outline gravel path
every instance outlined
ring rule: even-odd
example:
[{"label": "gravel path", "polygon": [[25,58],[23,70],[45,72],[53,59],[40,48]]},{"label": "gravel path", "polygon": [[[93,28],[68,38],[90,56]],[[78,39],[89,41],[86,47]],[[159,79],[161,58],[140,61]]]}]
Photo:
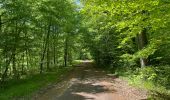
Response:
[{"label": "gravel path", "polygon": [[104,71],[97,69],[94,68],[92,63],[88,62],[84,62],[77,67],[65,78],[64,78],[62,82],[49,86],[50,87],[46,89],[36,95],[32,100],[146,100],[147,96],[147,92],[143,90],[137,89],[133,87],[128,85],[126,81],[122,80],[122,79],[107,75]]}]

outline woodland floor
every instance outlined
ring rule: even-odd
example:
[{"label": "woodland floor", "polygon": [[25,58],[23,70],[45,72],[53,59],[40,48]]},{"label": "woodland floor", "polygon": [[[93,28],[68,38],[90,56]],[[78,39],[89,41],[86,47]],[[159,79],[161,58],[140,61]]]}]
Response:
[{"label": "woodland floor", "polygon": [[129,86],[127,82],[126,81],[119,78],[117,78],[113,76],[107,75],[108,74],[104,71],[103,70],[94,68],[92,63],[88,61],[85,61],[80,64],[64,78],[63,77],[63,81],[60,82],[49,86],[49,87],[44,89],[39,92],[34,96],[33,96],[32,100],[146,100],[147,96],[147,92],[143,90],[135,88],[136,87]]}]

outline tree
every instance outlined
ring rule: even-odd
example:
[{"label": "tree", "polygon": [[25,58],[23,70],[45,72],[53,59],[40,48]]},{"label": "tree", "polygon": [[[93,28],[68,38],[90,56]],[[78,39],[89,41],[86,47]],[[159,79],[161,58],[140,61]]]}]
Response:
[{"label": "tree", "polygon": [[[163,32],[159,32],[161,28],[167,29],[169,21],[169,1],[157,0],[148,1],[144,0],[134,0],[130,1],[124,0],[126,1],[118,0],[113,2],[112,0],[102,1],[104,0],[91,0],[85,1],[87,0],[82,0],[84,5],[85,5],[82,11],[84,13],[89,16],[91,20],[95,21],[97,22],[92,24],[100,25],[101,22],[103,26],[97,26],[100,28],[95,30],[97,30],[97,31],[102,28],[104,29],[113,28],[111,29],[116,29],[119,34],[119,36],[121,40],[119,45],[119,49],[120,47],[124,53],[125,54],[121,56],[131,61],[135,61],[136,59],[140,59],[141,66],[146,66],[149,60],[147,60],[149,56],[153,55],[156,50],[158,49],[160,44],[161,44],[162,38],[157,37],[162,36]],[[138,45],[138,50],[132,48],[134,44],[134,43],[133,39],[136,38],[136,48]],[[124,51],[125,47],[129,48],[129,47],[133,49],[131,49]],[[103,22],[105,23],[107,24],[103,24]],[[104,20],[107,19],[107,21]],[[128,51],[130,50],[131,52]]]},{"label": "tree", "polygon": [[[40,0],[42,1],[36,0],[23,0],[25,1],[17,0],[5,0],[0,3],[1,8],[0,11],[0,38],[1,36],[0,45],[0,63],[1,81],[4,81],[9,78],[9,79],[13,78],[18,79],[23,75],[21,74],[26,74],[31,71],[43,73],[45,71],[50,71],[54,67],[58,66],[62,66],[65,59],[63,56],[65,53],[65,48],[68,48],[67,52],[69,53],[68,59],[71,59],[73,55],[71,55],[71,48],[74,44],[69,43],[71,41],[77,41],[72,38],[76,32],[78,25],[74,25],[77,20],[75,16],[76,16],[78,12],[76,7],[75,2],[68,0]],[[66,42],[64,41],[67,40],[68,46],[65,46]]]}]

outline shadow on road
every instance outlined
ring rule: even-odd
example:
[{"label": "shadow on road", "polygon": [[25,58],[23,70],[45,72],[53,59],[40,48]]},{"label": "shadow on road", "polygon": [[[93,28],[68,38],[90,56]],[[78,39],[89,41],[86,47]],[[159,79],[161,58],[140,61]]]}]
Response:
[{"label": "shadow on road", "polygon": [[37,96],[35,100],[141,100],[141,98],[146,98],[145,92],[141,95],[142,92],[129,86],[128,86],[127,82],[124,81],[116,77],[110,76],[104,71],[100,69],[95,68],[93,63],[88,61],[85,61],[78,65],[77,66],[77,67],[68,74],[67,77],[63,78],[61,82],[53,85],[51,89],[46,90],[46,92]]},{"label": "shadow on road", "polygon": [[110,90],[105,87],[101,85],[97,85],[90,83],[77,83],[73,85],[63,94],[63,95],[55,99],[58,100],[94,100],[96,98],[95,94],[106,93],[106,92],[110,92]]}]

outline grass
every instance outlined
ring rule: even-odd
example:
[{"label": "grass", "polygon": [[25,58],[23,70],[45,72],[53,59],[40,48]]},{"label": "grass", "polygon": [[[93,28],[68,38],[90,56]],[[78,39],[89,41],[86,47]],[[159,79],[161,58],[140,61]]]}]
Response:
[{"label": "grass", "polygon": [[130,85],[143,89],[147,90],[149,94],[148,95],[148,100],[170,100],[170,90],[166,88],[167,87],[160,85],[162,84],[155,84],[155,82],[151,81],[146,81],[136,77],[137,78],[131,77],[129,77],[127,78]]},{"label": "grass", "polygon": [[37,91],[43,87],[44,87],[55,82],[59,81],[60,76],[65,74],[70,70],[72,69],[70,68],[63,68],[61,69],[57,69],[57,71],[52,72],[48,72],[40,75],[40,74],[30,76],[25,79],[19,80],[8,80],[10,81],[6,83],[5,88],[0,90],[0,100],[10,100],[14,98],[18,98],[26,96],[27,97],[31,96],[33,93]]},{"label": "grass", "polygon": [[[149,68],[151,67],[147,67],[143,69],[135,68],[137,69],[124,68],[122,69],[120,68],[115,71],[114,74],[119,76],[121,78],[127,80],[129,84],[138,88],[139,88],[143,89],[148,90],[149,94],[148,100],[170,100],[170,89],[166,87],[168,86],[163,85],[164,82],[166,82],[167,84],[168,80],[164,77],[168,76],[165,74],[169,71],[167,70],[163,70],[166,72],[162,74],[162,77],[161,74],[157,74],[157,76],[153,70],[154,69],[156,68],[154,67]],[[165,80],[160,80],[163,78],[165,78]]]},{"label": "grass", "polygon": [[[72,65],[76,65],[80,64],[84,61],[87,61],[85,60],[74,60],[72,64]],[[94,60],[87,60],[90,62],[94,62]]]},{"label": "grass", "polygon": [[83,60],[75,60],[71,63],[74,65],[77,65],[81,63],[82,63]]}]

